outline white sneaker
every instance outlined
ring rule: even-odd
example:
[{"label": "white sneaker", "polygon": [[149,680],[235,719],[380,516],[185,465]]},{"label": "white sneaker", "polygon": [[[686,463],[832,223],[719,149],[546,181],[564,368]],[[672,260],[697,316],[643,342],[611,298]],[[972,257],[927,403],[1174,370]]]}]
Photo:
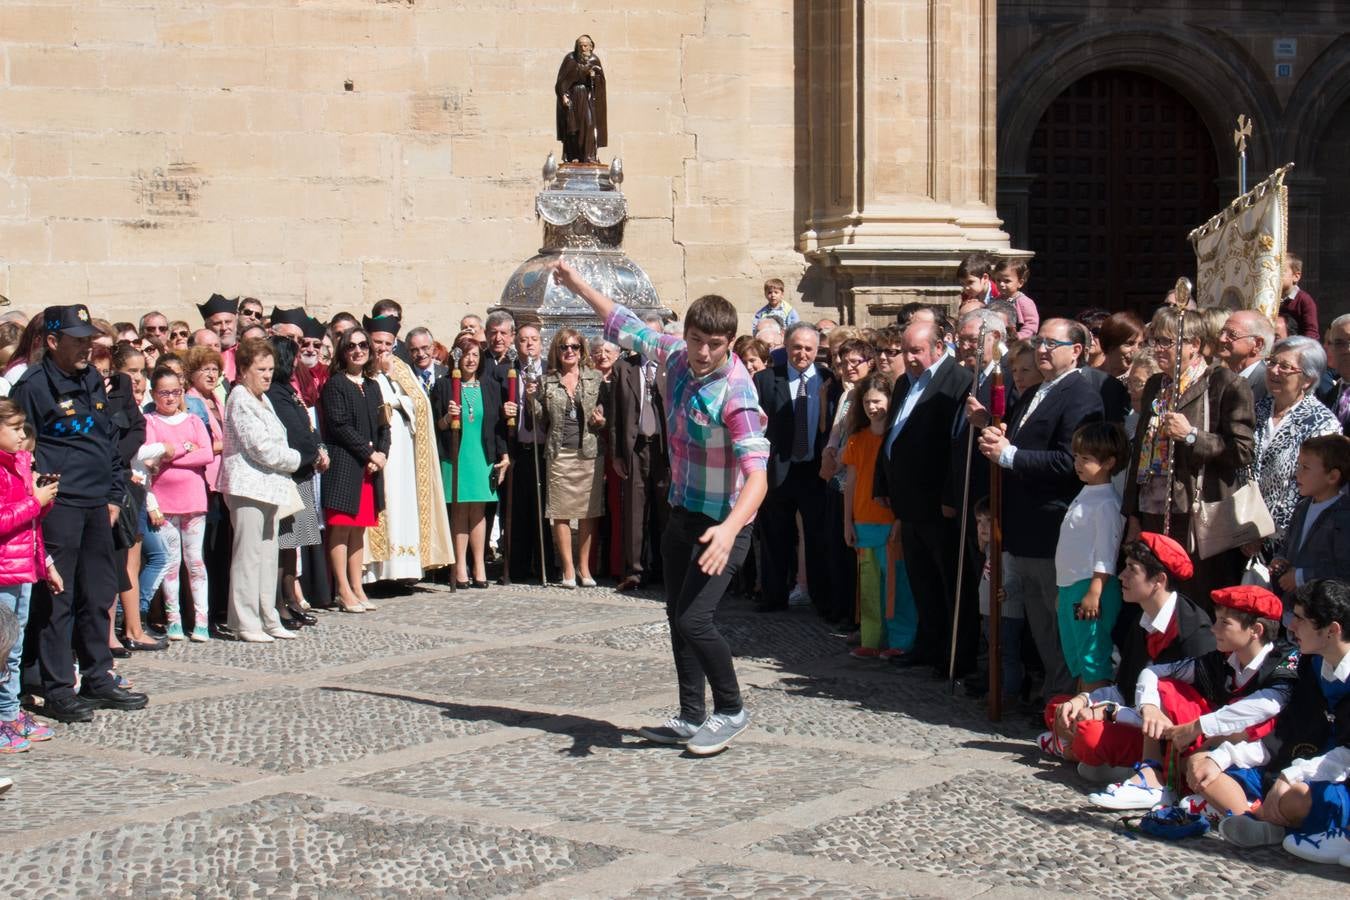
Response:
[{"label": "white sneaker", "polygon": [[1077,772],[1080,778],[1094,784],[1107,785],[1128,780],[1134,772],[1133,768],[1104,765],[1094,765],[1081,762],[1077,764]]},{"label": "white sneaker", "polygon": [[1343,831],[1338,830],[1306,835],[1290,833],[1286,836],[1283,842],[1284,849],[1291,854],[1308,861],[1321,864],[1335,864],[1344,856],[1350,856],[1350,840]]},{"label": "white sneaker", "polygon": [[12,778],[4,777],[0,777],[0,795],[2,795],[12,788],[13,784]]},{"label": "white sneaker", "polygon": [[1160,807],[1171,806],[1174,802],[1173,792],[1163,787],[1151,787],[1141,783],[1142,779],[1110,784],[1104,791],[1096,792],[1089,795],[1089,801],[1096,807],[1114,810],[1150,810]]},{"label": "white sneaker", "polygon": [[811,601],[810,595],[806,587],[799,585],[792,590],[787,601],[790,607],[798,607],[810,605]]},{"label": "white sneaker", "polygon": [[1248,848],[1280,844],[1285,836],[1285,830],[1281,827],[1256,818],[1249,814],[1228,816],[1220,821],[1218,830],[1221,837],[1237,846]]}]

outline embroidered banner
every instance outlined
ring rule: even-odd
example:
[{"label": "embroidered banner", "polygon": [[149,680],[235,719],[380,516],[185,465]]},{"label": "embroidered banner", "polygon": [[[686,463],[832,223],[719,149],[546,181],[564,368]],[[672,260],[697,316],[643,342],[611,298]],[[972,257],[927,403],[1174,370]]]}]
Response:
[{"label": "embroidered banner", "polygon": [[1292,163],[1280,168],[1188,236],[1197,254],[1196,302],[1200,308],[1219,306],[1231,309],[1256,309],[1273,319],[1277,313],[1280,301],[1280,283],[1287,240],[1288,218],[1287,187],[1284,182],[1285,175],[1293,167]]}]

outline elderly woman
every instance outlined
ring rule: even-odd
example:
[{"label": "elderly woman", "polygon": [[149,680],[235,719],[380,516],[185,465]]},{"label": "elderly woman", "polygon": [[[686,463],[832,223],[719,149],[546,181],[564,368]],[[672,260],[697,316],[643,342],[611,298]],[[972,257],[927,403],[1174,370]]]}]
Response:
[{"label": "elderly woman", "polygon": [[240,641],[264,643],[296,636],[283,627],[276,610],[278,571],[278,533],[281,519],[302,508],[291,476],[301,464],[301,454],[289,446],[285,427],[276,414],[267,395],[275,369],[275,352],[266,340],[249,339],[237,346],[235,359],[238,383],[227,399],[224,424],[224,445],[218,486],[232,517],[233,535],[230,580],[229,626]]},{"label": "elderly woman", "polygon": [[364,613],[367,609],[362,580],[365,530],[377,525],[379,512],[384,508],[384,470],[390,445],[390,428],[384,414],[381,388],[374,378],[378,371],[367,332],[357,328],[344,331],[338,339],[330,375],[321,392],[322,429],[331,456],[330,467],[320,484],[328,536],[329,566],[339,607],[343,612]]},{"label": "elderly woman", "polygon": [[[552,521],[555,541],[562,568],[561,587],[576,588],[579,568],[581,586],[596,586],[590,572],[590,554],[596,519],[602,514],[604,457],[600,445],[600,434],[606,424],[600,396],[602,382],[598,373],[589,366],[584,337],[574,328],[561,328],[553,338],[548,355],[548,372],[541,381],[527,381],[527,396],[534,418],[547,433],[548,487],[546,515]],[[580,557],[574,569],[572,551],[571,518],[580,521]]]},{"label": "elderly woman", "polygon": [[604,434],[604,512],[597,526],[598,539],[591,563],[593,571],[600,571],[619,581],[623,576],[623,552],[622,479],[615,464],[613,433],[615,392],[617,388],[615,365],[620,357],[621,347],[601,337],[590,339],[590,356],[595,369],[602,379],[600,401],[606,420],[611,426]]},{"label": "elderly woman", "polygon": [[[1209,364],[1200,353],[1205,327],[1200,314],[1167,306],[1155,313],[1149,330],[1154,356],[1162,371],[1148,380],[1141,401],[1141,412],[1134,439],[1122,511],[1128,518],[1127,536],[1132,539],[1141,531],[1162,532],[1169,492],[1172,501],[1169,534],[1192,547],[1193,504],[1198,484],[1202,482],[1202,501],[1212,502],[1227,499],[1240,487],[1241,474],[1253,460],[1253,399],[1246,381],[1221,364]],[[1194,562],[1194,577],[1179,584],[1180,591],[1212,613],[1211,589],[1238,584],[1243,566],[1243,553],[1234,548]],[[1169,491],[1167,456],[1174,451],[1173,489]],[[1180,384],[1174,387],[1171,380],[1180,356]]]},{"label": "elderly woman", "polygon": [[[1341,433],[1341,426],[1335,415],[1313,395],[1326,369],[1326,353],[1318,342],[1304,336],[1291,336],[1275,344],[1266,365],[1266,382],[1269,394],[1256,405],[1254,468],[1261,494],[1277,528],[1267,546],[1279,546],[1299,498],[1295,477],[1299,448],[1306,439],[1322,435]],[[1248,545],[1245,549],[1255,554],[1256,545]]]}]

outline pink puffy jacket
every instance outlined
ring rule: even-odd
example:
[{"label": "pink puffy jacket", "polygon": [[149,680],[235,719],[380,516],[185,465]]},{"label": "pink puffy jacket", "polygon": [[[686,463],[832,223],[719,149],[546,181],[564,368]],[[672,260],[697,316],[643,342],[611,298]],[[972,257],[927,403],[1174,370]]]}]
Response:
[{"label": "pink puffy jacket", "polygon": [[28,451],[21,451],[16,454],[0,451],[0,585],[32,584],[46,577],[45,551],[40,524],[42,510],[31,489],[32,456]]}]

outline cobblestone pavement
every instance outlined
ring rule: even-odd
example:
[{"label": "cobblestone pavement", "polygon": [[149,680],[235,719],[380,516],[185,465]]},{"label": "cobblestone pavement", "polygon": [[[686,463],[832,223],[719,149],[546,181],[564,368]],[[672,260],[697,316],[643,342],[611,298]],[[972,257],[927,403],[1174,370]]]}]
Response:
[{"label": "cobblestone pavement", "polygon": [[1251,896],[1347,897],[1350,870],[1302,864],[1277,849],[1242,854],[1212,837],[1165,844],[1118,833],[1113,815],[1087,810],[1077,774],[1037,758],[1025,712],[993,726],[981,707],[926,675],[848,658],[842,641],[805,610],[759,617],[738,600],[725,603],[720,618],[737,660],[754,726],[724,754],[705,760],[641,741],[634,729],[672,712],[674,688],[663,606],[652,596],[516,587],[456,594],[426,584],[362,617],[326,614],[297,641],[266,646],[219,641],[134,656],[121,670],[153,695],[151,707],[136,713],[99,712],[92,724],[59,727],[57,739],[0,761],[0,773],[16,783],[0,801],[0,878],[10,896],[181,897],[534,896],[698,897]]}]

